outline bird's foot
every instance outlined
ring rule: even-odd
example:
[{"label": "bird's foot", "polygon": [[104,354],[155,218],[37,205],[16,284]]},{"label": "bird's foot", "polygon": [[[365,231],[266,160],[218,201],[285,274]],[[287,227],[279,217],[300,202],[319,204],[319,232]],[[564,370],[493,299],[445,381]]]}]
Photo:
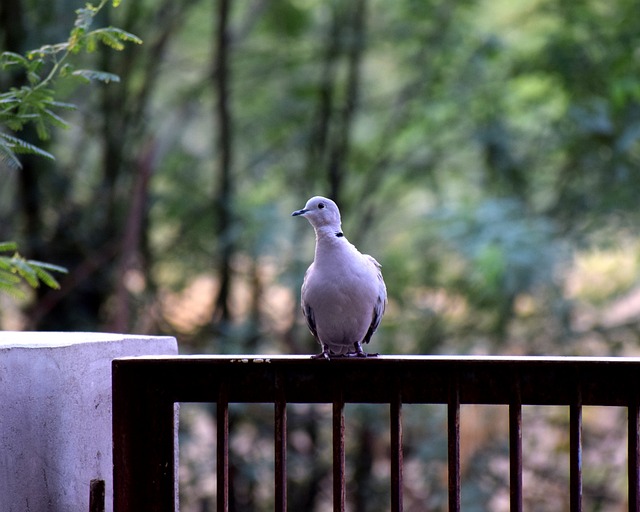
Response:
[{"label": "bird's foot", "polygon": [[341,357],[360,358],[374,358],[379,356],[379,354],[377,353],[367,353],[363,351],[361,352],[350,352]]},{"label": "bird's foot", "polygon": [[360,342],[355,342],[354,345],[355,350],[354,352],[350,352],[345,355],[348,357],[356,357],[361,358],[374,357],[378,357],[379,353],[372,354],[368,354],[364,351]]},{"label": "bird's foot", "polygon": [[331,351],[328,346],[323,346],[323,349],[321,353],[311,356],[312,359],[322,359],[327,360],[343,358],[368,358],[377,357],[380,355],[377,353],[365,353],[360,342],[356,342],[354,345],[354,351],[341,354],[337,354]]},{"label": "bird's foot", "polygon": [[330,352],[329,348],[327,346],[323,346],[323,351],[319,354],[317,354],[310,357],[313,359],[322,359],[329,360],[331,359]]}]

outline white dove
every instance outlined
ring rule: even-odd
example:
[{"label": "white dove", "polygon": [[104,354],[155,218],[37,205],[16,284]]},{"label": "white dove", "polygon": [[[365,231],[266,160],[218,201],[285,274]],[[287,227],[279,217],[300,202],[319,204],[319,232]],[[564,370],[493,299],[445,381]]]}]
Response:
[{"label": "white dove", "polygon": [[309,199],[304,208],[293,212],[291,216],[305,216],[314,229],[316,237],[315,258],[305,275],[301,293],[301,304],[306,322],[311,332],[321,345],[322,353],[314,357],[328,359],[333,356],[367,356],[362,347],[362,343],[368,343],[379,325],[385,310],[387,295],[380,264],[372,257],[361,253],[345,238],[341,228],[341,219],[338,207],[332,200],[317,196]]}]

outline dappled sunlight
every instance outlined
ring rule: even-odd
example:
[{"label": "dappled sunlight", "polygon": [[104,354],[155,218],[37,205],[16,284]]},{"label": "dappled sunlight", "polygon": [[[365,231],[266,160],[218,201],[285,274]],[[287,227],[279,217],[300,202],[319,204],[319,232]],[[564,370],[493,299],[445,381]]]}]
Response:
[{"label": "dappled sunlight", "polygon": [[597,306],[601,306],[627,292],[637,282],[640,275],[640,239],[627,239],[623,245],[617,247],[599,248],[578,252],[574,258],[573,263],[566,276],[566,293],[569,298],[581,300]]},{"label": "dappled sunlight", "polygon": [[216,279],[211,276],[202,275],[196,278],[182,290],[177,293],[165,292],[162,300],[162,315],[178,332],[184,334],[192,333],[210,322],[211,318],[216,290],[218,286]]}]

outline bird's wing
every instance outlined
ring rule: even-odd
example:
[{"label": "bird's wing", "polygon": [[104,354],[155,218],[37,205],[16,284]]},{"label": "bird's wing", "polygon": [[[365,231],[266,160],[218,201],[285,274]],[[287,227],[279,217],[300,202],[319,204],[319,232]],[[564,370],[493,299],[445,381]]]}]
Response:
[{"label": "bird's wing", "polygon": [[378,281],[378,296],[373,308],[371,323],[362,343],[368,343],[380,324],[383,315],[385,311],[387,300],[387,295],[386,288],[381,271],[381,265],[372,257],[368,255],[363,255],[373,266],[376,272],[376,276]]},{"label": "bird's wing", "polygon": [[304,317],[306,321],[308,327],[314,337],[318,339],[317,329],[313,310],[306,300],[306,297],[308,278],[311,271],[311,266],[306,272],[302,287],[301,294],[301,305]]},{"label": "bird's wing", "polygon": [[304,316],[308,327],[314,337],[318,339],[317,329],[316,327],[314,314],[312,308],[307,304],[303,303],[302,306]]}]

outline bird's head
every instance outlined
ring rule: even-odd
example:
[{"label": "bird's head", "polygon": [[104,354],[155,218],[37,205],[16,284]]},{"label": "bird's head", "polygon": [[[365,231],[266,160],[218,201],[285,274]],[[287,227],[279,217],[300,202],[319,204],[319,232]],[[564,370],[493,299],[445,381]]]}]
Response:
[{"label": "bird's head", "polygon": [[306,217],[312,226],[317,229],[323,227],[328,227],[339,230],[341,223],[340,213],[336,203],[329,199],[319,196],[315,196],[308,200],[304,208],[293,212],[291,216],[302,216]]}]

